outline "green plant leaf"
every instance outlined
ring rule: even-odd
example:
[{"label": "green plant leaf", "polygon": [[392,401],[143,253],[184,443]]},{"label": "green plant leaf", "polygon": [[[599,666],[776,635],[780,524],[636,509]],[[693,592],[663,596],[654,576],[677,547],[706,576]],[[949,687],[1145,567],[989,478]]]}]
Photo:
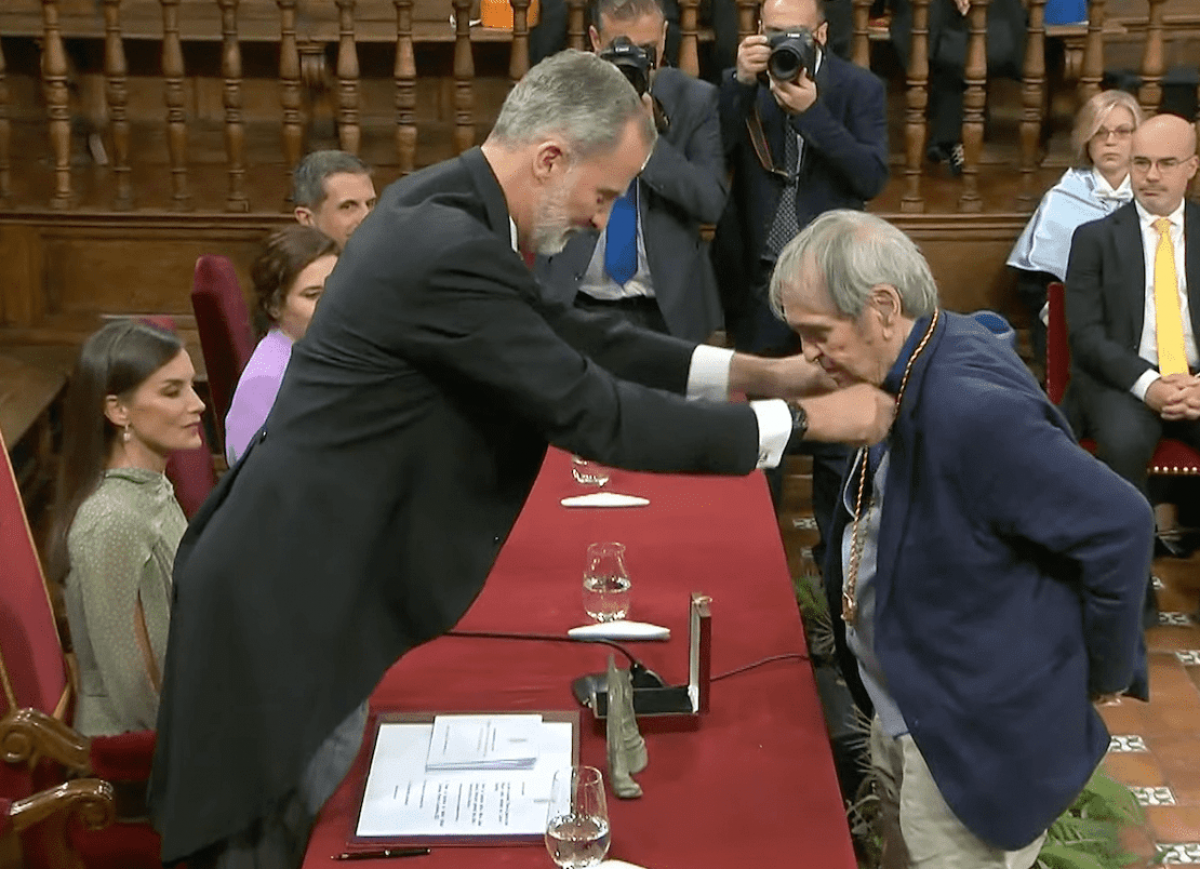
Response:
[{"label": "green plant leaf", "polygon": [[1066,844],[1047,841],[1039,853],[1038,858],[1048,869],[1108,869],[1105,863],[1100,860],[1094,855]]}]

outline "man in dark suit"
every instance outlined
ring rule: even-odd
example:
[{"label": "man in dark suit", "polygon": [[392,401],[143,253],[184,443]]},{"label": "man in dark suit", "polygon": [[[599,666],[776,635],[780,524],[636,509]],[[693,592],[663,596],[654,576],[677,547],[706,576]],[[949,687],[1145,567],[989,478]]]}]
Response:
[{"label": "man in dark suit", "polygon": [[[647,164],[615,206],[605,229],[575,234],[560,254],[539,261],[537,273],[552,294],[585,309],[618,312],[638,325],[701,343],[722,325],[721,309],[707,248],[700,235],[700,225],[716,223],[726,202],[727,190],[718,119],[716,88],[674,68],[652,68],[649,92],[658,105],[659,136]],[[637,48],[652,64],[662,59],[666,38],[666,22],[658,0],[596,0],[589,34],[593,49],[601,54],[618,40]]]},{"label": "man in dark suit", "polygon": [[790,395],[824,378],[804,359],[768,361],[680,341],[545,299],[522,260],[523,254],[555,252],[577,230],[603,227],[610,207],[649,157],[656,133],[648,109],[616,68],[590,54],[564,52],[532,69],[510,93],[484,146],[395,183],[350,239],[305,338],[297,343],[276,403],[260,435],[220,484],[189,528],[176,556],[172,625],[165,665],[150,800],[166,863],[186,859],[190,867],[298,866],[313,817],[349,767],[362,734],[362,706],[383,672],[408,650],[449,630],[473,601],[529,493],[549,442],[606,463],[643,470],[744,473],[777,460],[789,438],[829,438],[868,442],[882,436],[891,412],[889,397],[867,385],[796,402],[729,403],[686,399],[738,390]]},{"label": "man in dark suit", "polygon": [[838,384],[872,383],[897,396],[896,420],[884,442],[857,452],[839,502],[824,574],[844,674],[863,709],[873,711],[871,749],[884,819],[884,866],[932,869],[1028,869],[1036,860],[1046,828],[1075,800],[1108,748],[1109,736],[1095,706],[1123,693],[1147,699],[1146,660],[1138,623],[1143,577],[1150,564],[1152,513],[1133,487],[1077,446],[1067,423],[1011,348],[968,317],[937,310],[937,288],[923,256],[903,233],[873,215],[838,210],[819,217],[780,254],[770,298],[803,340],[806,356],[824,367]]},{"label": "man in dark suit", "polygon": [[[732,176],[730,198],[716,230],[712,253],[725,309],[727,328],[737,349],[769,355],[795,352],[796,337],[773,316],[766,301],[766,286],[774,262],[785,243],[820,213],[835,208],[863,208],[866,201],[881,192],[889,176],[884,85],[875,75],[823,50],[828,29],[820,0],[767,0],[761,10],[760,33],[746,38],[739,46],[737,65],[723,75],[720,87],[721,134]],[[815,71],[803,71],[795,82],[767,78],[770,35],[806,29],[821,49]]]},{"label": "man in dark suit", "polygon": [[[1067,399],[1081,415],[1083,432],[1097,440],[1097,456],[1148,496],[1147,467],[1158,441],[1166,434],[1200,447],[1200,381],[1195,375],[1200,358],[1196,341],[1200,326],[1200,206],[1184,201],[1188,185],[1197,170],[1196,135],[1192,125],[1178,116],[1162,114],[1148,120],[1133,133],[1131,179],[1135,200],[1103,219],[1079,226],[1073,237],[1066,279],[1066,305],[1073,368]],[[1170,266],[1174,279],[1163,296],[1160,292],[1162,266]]]}]

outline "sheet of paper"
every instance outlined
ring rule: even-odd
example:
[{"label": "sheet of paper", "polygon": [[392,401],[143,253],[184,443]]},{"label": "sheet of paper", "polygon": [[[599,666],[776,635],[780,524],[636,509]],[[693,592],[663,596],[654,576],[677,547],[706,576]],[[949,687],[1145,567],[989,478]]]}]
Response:
[{"label": "sheet of paper", "polygon": [[536,836],[544,833],[549,792],[555,770],[572,765],[572,722],[543,721],[540,728],[537,761],[530,770],[427,771],[425,765],[434,726],[430,723],[385,722],[380,727],[356,831],[358,837],[479,836]]},{"label": "sheet of paper", "polygon": [[426,765],[427,771],[443,770],[500,769],[531,769],[536,762],[542,717],[537,714],[499,714],[495,715],[439,715],[435,717]]}]

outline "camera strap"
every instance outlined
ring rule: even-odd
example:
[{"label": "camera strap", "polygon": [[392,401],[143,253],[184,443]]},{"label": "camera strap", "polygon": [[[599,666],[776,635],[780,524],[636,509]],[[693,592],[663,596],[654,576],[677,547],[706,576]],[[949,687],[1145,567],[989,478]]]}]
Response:
[{"label": "camera strap", "polygon": [[[779,168],[774,162],[763,125],[759,107],[756,100],[751,115],[747,117],[746,122],[751,144],[762,167],[765,171],[778,177],[786,183],[791,182],[792,174],[789,168]],[[787,128],[785,123],[785,134],[795,135]]]}]

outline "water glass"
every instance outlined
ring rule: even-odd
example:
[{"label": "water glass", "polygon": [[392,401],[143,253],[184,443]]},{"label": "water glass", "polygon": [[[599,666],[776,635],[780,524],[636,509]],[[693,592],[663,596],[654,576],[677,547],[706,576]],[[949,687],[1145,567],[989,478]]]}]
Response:
[{"label": "water glass", "polygon": [[600,622],[613,621],[626,618],[630,608],[631,582],[625,563],[625,546],[617,542],[591,543],[587,549],[586,561],[583,576],[583,603],[585,611],[590,617]]},{"label": "water glass", "polygon": [[545,836],[546,847],[553,861],[564,869],[583,869],[597,865],[604,859],[610,847],[610,831],[602,775],[598,769],[587,765],[557,770],[552,781]]},{"label": "water glass", "polygon": [[609,481],[610,473],[608,468],[596,462],[572,455],[572,474],[577,483],[587,486],[602,487]]}]

